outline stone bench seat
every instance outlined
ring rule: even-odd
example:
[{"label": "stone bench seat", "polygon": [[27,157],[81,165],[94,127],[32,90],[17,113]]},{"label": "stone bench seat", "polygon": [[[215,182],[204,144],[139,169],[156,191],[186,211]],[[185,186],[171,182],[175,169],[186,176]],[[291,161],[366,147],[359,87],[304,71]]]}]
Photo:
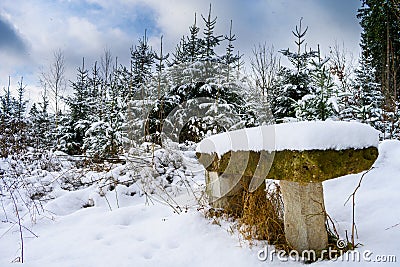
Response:
[{"label": "stone bench seat", "polygon": [[[272,153],[267,151],[238,151],[234,152],[230,151],[220,157],[216,154],[204,154],[197,152],[197,156],[208,172],[224,173],[226,175],[235,175],[250,176],[255,178],[281,180],[287,180],[295,182],[320,182],[346,175],[358,173],[370,168],[377,158],[378,150],[374,145],[370,147],[361,149],[327,150],[311,150],[301,151],[285,150]],[[273,158],[273,164],[269,167],[267,162]],[[247,162],[246,167],[243,168],[243,162]],[[267,166],[259,166],[264,164]]]}]

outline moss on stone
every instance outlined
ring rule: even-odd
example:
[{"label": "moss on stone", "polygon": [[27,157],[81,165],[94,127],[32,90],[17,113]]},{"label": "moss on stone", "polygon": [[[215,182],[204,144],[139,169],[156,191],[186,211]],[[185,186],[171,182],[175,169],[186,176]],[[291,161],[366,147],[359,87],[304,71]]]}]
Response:
[{"label": "moss on stone", "polygon": [[[230,152],[226,153],[219,159],[216,154],[197,154],[200,162],[204,165],[207,171],[212,171],[220,173],[256,177],[279,180],[286,180],[298,182],[320,182],[349,174],[359,173],[370,168],[378,156],[378,150],[375,146],[363,149],[329,150],[312,150],[300,151],[284,150],[271,153],[263,151],[261,152],[247,151]],[[273,157],[272,167],[269,169],[268,163],[272,161]]]},{"label": "moss on stone", "polygon": [[378,155],[378,151],[376,147],[371,147],[364,149],[328,150],[292,151],[286,150],[277,152],[275,155],[274,161],[266,179],[285,180],[308,183],[311,182],[320,182],[349,174],[355,174],[369,169],[375,161]]}]

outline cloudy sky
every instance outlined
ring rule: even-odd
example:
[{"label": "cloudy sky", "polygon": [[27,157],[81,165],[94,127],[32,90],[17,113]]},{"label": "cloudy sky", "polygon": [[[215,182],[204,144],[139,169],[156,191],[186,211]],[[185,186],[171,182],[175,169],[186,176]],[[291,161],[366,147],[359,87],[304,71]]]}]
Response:
[{"label": "cloudy sky", "polygon": [[276,50],[294,47],[291,31],[302,16],[304,24],[309,26],[307,37],[308,46],[315,47],[319,43],[323,52],[328,53],[330,47],[336,42],[344,45],[346,49],[357,56],[361,29],[355,15],[360,5],[360,0],[209,0],[28,0],[0,0],[0,87],[6,86],[9,75],[14,86],[22,75],[27,84],[27,96],[36,100],[39,89],[38,74],[52,62],[54,50],[60,49],[64,52],[68,79],[74,79],[75,69],[82,63],[82,56],[89,65],[99,59],[105,49],[110,49],[114,57],[118,55],[119,63],[127,63],[129,59],[129,49],[147,29],[153,49],[158,50],[160,36],[164,35],[166,50],[172,50],[181,36],[188,33],[188,27],[193,23],[194,13],[206,15],[211,1],[214,13],[218,18],[216,29],[217,33],[224,34],[228,33],[230,20],[233,19],[233,30],[237,37],[236,46],[245,56],[247,61],[255,44],[262,42],[275,46]]}]

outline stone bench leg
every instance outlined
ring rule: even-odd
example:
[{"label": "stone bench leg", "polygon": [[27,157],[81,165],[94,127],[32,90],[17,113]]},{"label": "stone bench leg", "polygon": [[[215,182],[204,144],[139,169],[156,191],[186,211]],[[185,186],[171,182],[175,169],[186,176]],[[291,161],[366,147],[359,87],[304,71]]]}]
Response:
[{"label": "stone bench leg", "polygon": [[327,248],[328,244],[328,238],[325,224],[326,218],[323,195],[323,188],[322,183],[298,183],[285,180],[281,180],[280,183],[284,204],[284,223],[285,235],[288,242],[294,249],[300,252],[307,250],[314,250],[317,252]]}]

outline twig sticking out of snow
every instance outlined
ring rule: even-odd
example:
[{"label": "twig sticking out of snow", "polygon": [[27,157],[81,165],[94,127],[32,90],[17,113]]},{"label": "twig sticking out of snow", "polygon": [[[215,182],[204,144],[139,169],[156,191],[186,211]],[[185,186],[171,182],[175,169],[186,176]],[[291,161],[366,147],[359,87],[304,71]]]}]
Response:
[{"label": "twig sticking out of snow", "polygon": [[361,177],[357,186],[353,192],[348,198],[344,204],[345,205],[347,204],[351,197],[352,201],[352,226],[351,239],[352,249],[354,249],[356,245],[355,244],[355,236],[356,234],[358,239],[357,227],[356,229],[355,218],[355,197],[356,193],[361,186],[364,176],[372,170],[375,168],[373,167],[370,168],[370,169],[363,173]]}]

